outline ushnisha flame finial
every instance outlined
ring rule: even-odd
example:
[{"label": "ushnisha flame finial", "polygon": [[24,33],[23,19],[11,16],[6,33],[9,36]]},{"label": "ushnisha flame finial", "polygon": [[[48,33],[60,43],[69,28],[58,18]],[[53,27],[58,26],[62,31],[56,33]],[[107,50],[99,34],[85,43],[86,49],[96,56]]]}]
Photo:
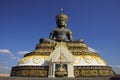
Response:
[{"label": "ushnisha flame finial", "polygon": [[63,8],[61,8],[60,11],[61,14],[63,14]]}]

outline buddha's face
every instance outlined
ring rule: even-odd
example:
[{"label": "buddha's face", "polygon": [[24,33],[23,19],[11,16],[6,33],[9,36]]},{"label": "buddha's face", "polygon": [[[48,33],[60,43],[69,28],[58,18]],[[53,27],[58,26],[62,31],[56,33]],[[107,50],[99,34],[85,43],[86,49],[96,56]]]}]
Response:
[{"label": "buddha's face", "polygon": [[63,19],[58,19],[57,22],[57,26],[61,28],[62,27],[66,27],[67,24],[65,20]]}]

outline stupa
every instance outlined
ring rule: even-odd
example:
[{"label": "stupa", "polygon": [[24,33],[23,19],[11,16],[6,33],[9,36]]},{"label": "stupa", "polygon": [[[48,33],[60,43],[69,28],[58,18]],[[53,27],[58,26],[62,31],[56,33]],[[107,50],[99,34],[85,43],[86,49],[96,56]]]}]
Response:
[{"label": "stupa", "polygon": [[50,37],[48,38],[41,38],[39,42],[36,46],[35,50],[32,51],[32,52],[25,54],[23,58],[20,59],[17,65],[18,66],[13,66],[11,72],[11,76],[24,77],[83,77],[100,76],[114,76],[115,74],[111,67],[109,66],[107,66],[106,62],[98,55],[99,54],[88,49],[88,47],[82,39],[74,40],[73,42],[72,36],[72,32],[71,30],[67,28],[68,17],[65,13],[64,15],[62,8],[61,11],[56,17],[56,21],[57,27],[50,32]]}]

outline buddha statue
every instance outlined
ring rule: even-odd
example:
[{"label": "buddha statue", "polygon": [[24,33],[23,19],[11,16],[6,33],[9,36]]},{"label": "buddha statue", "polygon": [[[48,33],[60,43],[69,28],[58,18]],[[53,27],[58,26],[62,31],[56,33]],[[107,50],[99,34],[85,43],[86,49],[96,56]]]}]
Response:
[{"label": "buddha statue", "polygon": [[40,39],[40,43],[50,43],[63,42],[61,41],[65,42],[68,41],[72,41],[72,33],[70,29],[67,29],[67,25],[68,19],[67,15],[66,15],[61,12],[61,13],[56,16],[56,22],[57,26],[54,30],[53,29],[50,33],[49,39],[43,38]]},{"label": "buddha statue", "polygon": [[66,70],[63,66],[63,64],[59,64],[59,66],[56,70],[55,75],[58,77],[62,77],[67,76],[67,71]]}]

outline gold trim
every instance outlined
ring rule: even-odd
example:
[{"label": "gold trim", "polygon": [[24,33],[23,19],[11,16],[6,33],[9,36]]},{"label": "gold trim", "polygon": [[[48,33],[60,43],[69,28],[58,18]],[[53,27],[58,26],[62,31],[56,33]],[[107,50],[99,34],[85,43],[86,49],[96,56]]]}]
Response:
[{"label": "gold trim", "polygon": [[28,57],[27,57],[20,59],[21,60],[17,63],[20,64],[25,64],[30,62]]},{"label": "gold trim", "polygon": [[94,56],[95,59],[98,64],[102,64],[102,63],[106,64],[106,62],[104,60],[99,57]]},{"label": "gold trim", "polygon": [[[82,56],[75,56],[74,63],[75,64],[79,64],[81,60]],[[77,61],[76,62],[76,60],[77,60]]]},{"label": "gold trim", "polygon": [[36,64],[40,63],[41,59],[42,61],[42,56],[33,56],[32,60],[34,64]]},{"label": "gold trim", "polygon": [[89,64],[92,63],[93,59],[93,56],[83,56],[83,58],[86,62],[87,63]]}]

